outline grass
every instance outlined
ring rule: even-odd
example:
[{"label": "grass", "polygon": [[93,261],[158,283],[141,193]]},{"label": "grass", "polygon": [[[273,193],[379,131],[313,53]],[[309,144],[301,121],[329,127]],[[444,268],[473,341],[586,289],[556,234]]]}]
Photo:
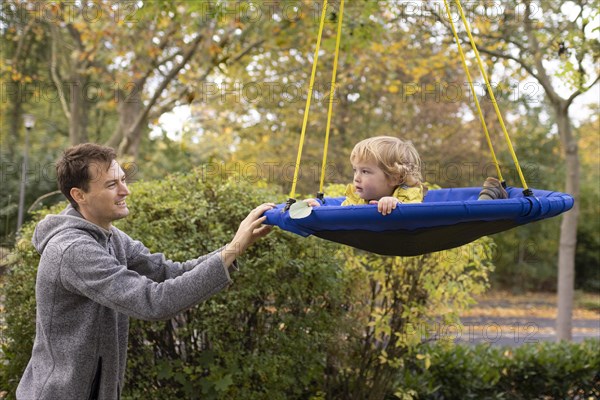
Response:
[{"label": "grass", "polygon": [[600,313],[600,293],[593,293],[581,292],[577,291],[575,295],[575,299],[574,300],[576,308],[581,308],[583,309]]}]

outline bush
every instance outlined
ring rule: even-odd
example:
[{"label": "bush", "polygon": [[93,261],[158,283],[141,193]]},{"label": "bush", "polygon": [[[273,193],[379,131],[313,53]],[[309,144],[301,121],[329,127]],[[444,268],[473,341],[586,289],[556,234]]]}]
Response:
[{"label": "bush", "polygon": [[489,239],[483,239],[472,244],[456,249],[414,257],[383,257],[349,248],[342,249],[338,254],[345,254],[345,268],[348,273],[354,271],[357,281],[349,314],[358,323],[352,324],[346,334],[347,339],[338,343],[336,351],[328,360],[333,371],[328,389],[329,398],[340,399],[382,399],[393,393],[398,397],[410,397],[410,392],[403,391],[397,379],[398,372],[405,368],[406,361],[415,356],[427,361],[431,356],[424,345],[438,329],[449,330],[460,328],[458,313],[474,302],[472,296],[483,292],[487,286],[487,278],[491,248]]},{"label": "bush", "polygon": [[[39,256],[29,241],[21,240],[17,245],[16,250],[9,258],[10,273],[6,277],[0,296],[4,295],[4,321],[6,325],[0,327],[1,350],[0,355],[4,357],[0,361],[0,387],[13,393],[16,389],[19,380],[29,360],[35,334],[35,278]],[[26,224],[22,231],[24,236],[31,237],[33,230],[33,224]]]},{"label": "bush", "polygon": [[516,400],[543,399],[563,399],[567,398],[596,399],[600,397],[600,342],[596,340],[588,340],[580,344],[563,342],[559,343],[549,342],[523,345],[517,348],[507,348],[493,347],[488,344],[475,346],[462,345],[454,346],[435,345],[430,347],[430,365],[426,366],[423,362],[415,359],[403,373],[401,383],[404,387],[414,391],[417,399],[512,399]]},{"label": "bush", "polygon": [[[323,379],[327,346],[334,336],[347,294],[340,263],[331,257],[335,245],[309,238],[305,239],[279,230],[252,246],[240,261],[241,270],[233,276],[234,286],[169,321],[154,323],[132,320],[124,398],[189,398],[289,399],[306,397],[306,393],[316,392]],[[221,247],[232,238],[241,221],[253,207],[265,201],[274,201],[273,190],[264,185],[190,174],[169,177],[159,182],[140,182],[133,185],[129,203],[132,215],[116,224],[133,237],[139,238],[153,251],[163,251],[171,259],[185,260]],[[14,259],[4,287],[7,326],[3,333],[3,361],[1,365],[0,386],[12,396],[30,356],[35,330],[35,278],[39,256],[30,243],[34,226],[32,222],[23,229],[23,238],[12,254]],[[39,214],[37,220],[46,214],[59,212],[64,205]]]},{"label": "bush", "polygon": [[[492,243],[488,238],[455,250],[409,258],[383,257],[312,238],[304,238],[276,229],[273,233],[255,244],[240,260],[241,268],[235,275],[232,287],[169,321],[152,323],[132,320],[124,399],[154,398],[161,399],[358,399],[410,398],[417,393],[406,377],[414,377],[415,366],[430,366],[421,373],[427,377],[440,366],[439,376],[443,374],[441,357],[451,357],[452,351],[444,355],[426,345],[435,326],[458,324],[457,313],[473,302],[472,296],[486,289]],[[220,247],[232,238],[240,222],[255,205],[274,198],[272,188],[260,183],[221,179],[217,176],[203,176],[200,171],[194,174],[170,176],[159,182],[139,182],[133,185],[130,200],[131,216],[117,223],[121,229],[142,241],[153,251],[162,251],[172,259],[184,260]],[[0,383],[11,397],[30,355],[35,326],[34,282],[39,257],[29,243],[34,224],[28,224],[14,253],[15,262],[6,278],[6,331]],[[451,368],[447,378],[460,379],[460,369]],[[473,377],[478,371],[467,369]]]},{"label": "bush", "polygon": [[[318,389],[324,373],[325,351],[342,313],[345,294],[340,263],[330,257],[333,245],[313,239],[305,239],[277,230],[250,248],[240,261],[240,271],[233,276],[234,284],[230,289],[164,323],[132,322],[125,398],[186,398],[287,399],[300,398]],[[141,238],[152,251],[166,251],[171,258],[187,259],[220,247],[232,238],[240,222],[253,207],[265,201],[274,201],[272,189],[263,185],[229,180],[225,182],[193,175],[172,176],[162,181],[136,184],[131,197],[132,215],[119,226],[134,237]]]}]

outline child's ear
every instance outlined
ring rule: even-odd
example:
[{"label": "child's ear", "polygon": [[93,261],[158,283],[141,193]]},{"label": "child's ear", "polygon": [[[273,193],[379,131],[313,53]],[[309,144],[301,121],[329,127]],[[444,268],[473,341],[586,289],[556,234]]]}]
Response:
[{"label": "child's ear", "polygon": [[387,177],[389,184],[395,187],[396,187],[402,184],[403,183],[401,179],[399,177],[389,176]]}]

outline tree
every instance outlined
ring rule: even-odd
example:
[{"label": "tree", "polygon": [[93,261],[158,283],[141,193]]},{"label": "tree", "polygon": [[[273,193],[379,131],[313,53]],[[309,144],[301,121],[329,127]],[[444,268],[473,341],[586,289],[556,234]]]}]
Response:
[{"label": "tree", "polygon": [[600,188],[598,184],[600,177],[600,138],[598,134],[600,127],[600,104],[596,104],[594,107],[590,107],[590,119],[584,122],[578,127],[577,132],[580,142],[581,151],[580,156],[583,172],[581,182],[580,211],[582,224],[578,227],[576,267],[576,287],[593,292],[600,292],[600,255],[598,251],[600,247],[600,238],[597,233],[600,229],[599,211],[600,197]]},{"label": "tree", "polygon": [[[130,93],[121,93],[123,100],[119,105],[119,125],[107,143],[119,149],[121,153],[135,156],[141,139],[149,121],[156,120],[164,113],[179,105],[188,104],[193,100],[197,86],[201,85],[214,71],[242,61],[247,54],[255,50],[264,40],[264,35],[257,34],[264,25],[264,18],[257,22],[249,21],[242,2],[233,1],[220,3],[185,3],[185,6],[167,2],[159,9],[144,17],[152,22],[150,31],[142,24],[123,41],[121,50],[134,49],[134,53],[123,72],[130,85]],[[145,47],[139,45],[141,36],[146,38],[142,42],[156,43],[149,53]],[[228,9],[237,12],[233,16],[221,15]]]},{"label": "tree", "polygon": [[[512,1],[502,3],[502,13],[493,14],[485,7],[475,7],[471,10],[473,30],[478,41],[477,45],[479,52],[501,61],[506,69],[521,77],[530,76],[538,82],[553,113],[566,164],[566,180],[565,191],[577,199],[580,193],[578,143],[572,128],[572,120],[569,114],[575,99],[597,84],[600,78],[597,61],[600,54],[600,42],[591,30],[593,21],[598,15],[597,1],[580,0],[567,2],[557,1],[533,2],[528,0],[523,2]],[[567,340],[571,339],[571,322],[574,288],[574,266],[579,207],[577,200],[573,209],[564,215],[562,219],[559,252],[557,338]],[[449,19],[438,17],[444,24]]]},{"label": "tree", "polygon": [[[56,189],[56,184],[53,178],[53,163],[54,155],[65,143],[64,137],[68,134],[67,127],[57,115],[54,95],[48,89],[49,74],[46,62],[49,56],[48,35],[43,26],[37,23],[35,11],[28,12],[25,4],[18,2],[8,1],[3,3],[0,15],[0,47],[2,55],[0,61],[1,93],[0,124],[0,171],[2,186],[0,193],[0,243],[11,245],[15,237],[19,185],[22,179],[26,185],[25,210],[35,209],[44,202],[56,200],[58,196],[51,196],[41,199],[41,196]],[[31,133],[28,149],[29,164],[25,176],[21,177],[24,135],[23,118],[24,113],[33,114],[38,121]]]},{"label": "tree", "polygon": [[[369,136],[378,135],[397,135],[414,142],[426,163],[426,179],[448,187],[472,182],[467,174],[458,177],[440,173],[440,164],[460,165],[467,156],[470,162],[482,162],[479,146],[472,146],[473,142],[483,142],[475,122],[464,122],[461,116],[463,108],[459,101],[444,101],[449,91],[441,82],[457,82],[461,74],[458,60],[448,61],[445,47],[429,40],[433,35],[419,36],[411,25],[402,25],[393,14],[387,13],[386,4],[379,2],[350,3],[345,9],[336,90],[334,98],[326,179],[327,184],[347,182],[351,179],[348,157],[355,143]],[[204,147],[213,149],[213,158],[225,155],[238,162],[251,163],[259,159],[264,177],[279,183],[285,191],[289,189],[304,113],[304,109],[318,27],[316,21],[298,19],[294,28],[279,34],[276,46],[262,46],[260,54],[253,55],[248,68],[229,68],[220,87],[234,88],[239,85],[239,101],[230,101],[231,97],[220,90],[192,105],[199,121],[188,126],[190,132]],[[316,193],[320,174],[338,13],[338,5],[334,4],[326,18],[302,158],[299,194]]]},{"label": "tree", "polygon": [[[120,155],[130,159],[137,157],[142,140],[148,132],[148,125],[166,111],[193,102],[194,97],[201,97],[204,88],[246,61],[250,55],[277,47],[277,36],[266,34],[272,32],[283,34],[295,26],[301,17],[311,21],[312,12],[310,8],[294,17],[294,6],[307,4],[294,1],[268,2],[225,1],[221,2],[115,2],[101,1],[89,3],[51,3],[9,1],[3,8],[3,43],[11,60],[2,64],[3,78],[8,77],[18,86],[33,80],[45,91],[49,85],[57,94],[47,101],[48,113],[44,114],[44,133],[58,142],[54,149],[86,141],[103,142],[119,149]],[[27,99],[21,98],[21,90],[6,95],[13,112],[3,109],[3,122],[10,119],[13,129],[2,129],[3,143],[10,145],[10,149],[3,148],[3,154],[13,154],[21,121],[20,113]],[[2,215],[12,213],[13,205],[3,202]],[[13,159],[3,166],[3,172],[16,163]],[[147,153],[154,153],[151,146],[145,146]],[[190,149],[201,154],[196,144]],[[232,128],[225,126],[223,132]]]},{"label": "tree", "polygon": [[[148,123],[179,104],[189,104],[195,84],[202,81],[217,69],[239,62],[266,39],[262,31],[271,21],[267,18],[252,19],[252,13],[246,9],[253,6],[244,1],[175,3],[166,1],[147,2],[113,1],[99,1],[91,3],[55,3],[49,4],[30,1],[11,3],[9,9],[28,16],[27,25],[15,34],[18,42],[12,69],[13,76],[25,76],[25,53],[22,49],[30,31],[40,30],[48,44],[42,54],[49,67],[50,79],[58,94],[58,99],[65,118],[68,122],[70,144],[89,141],[90,114],[99,110],[109,113],[115,120],[103,126],[103,141],[119,149],[119,153],[135,158],[143,135],[148,132]],[[109,138],[105,131],[114,125],[114,130]]]}]

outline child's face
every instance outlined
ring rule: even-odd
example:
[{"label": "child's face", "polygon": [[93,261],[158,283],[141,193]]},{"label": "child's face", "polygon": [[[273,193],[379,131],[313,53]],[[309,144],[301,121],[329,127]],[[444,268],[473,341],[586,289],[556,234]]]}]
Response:
[{"label": "child's face", "polygon": [[354,178],[353,182],[358,196],[367,201],[374,200],[378,200],[383,197],[392,195],[398,184],[387,177],[383,171],[375,162],[365,161],[352,161],[352,165],[354,173]]}]

